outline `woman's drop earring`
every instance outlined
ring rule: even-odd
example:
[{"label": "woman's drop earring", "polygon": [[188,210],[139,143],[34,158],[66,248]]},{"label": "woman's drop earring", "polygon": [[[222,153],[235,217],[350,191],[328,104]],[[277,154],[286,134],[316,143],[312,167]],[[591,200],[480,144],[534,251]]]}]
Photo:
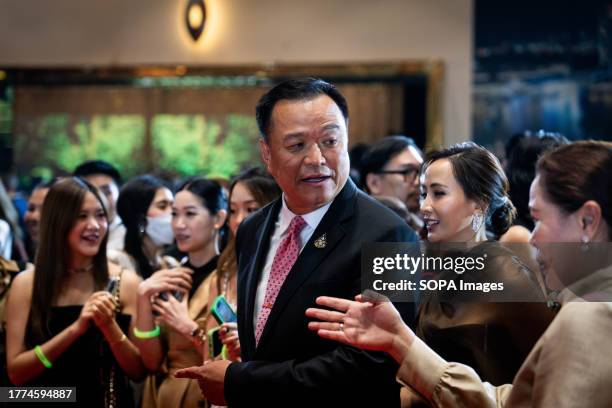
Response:
[{"label": "woman's drop earring", "polygon": [[589,243],[590,241],[587,235],[586,234],[581,237],[582,246],[581,248],[582,252],[586,252],[590,250]]},{"label": "woman's drop earring", "polygon": [[218,229],[215,229],[214,238],[214,249],[215,253],[217,256],[220,255],[220,234]]},{"label": "woman's drop earring", "polygon": [[472,228],[475,233],[477,233],[480,229],[482,225],[483,219],[483,215],[480,213],[476,213],[473,215],[472,224]]}]

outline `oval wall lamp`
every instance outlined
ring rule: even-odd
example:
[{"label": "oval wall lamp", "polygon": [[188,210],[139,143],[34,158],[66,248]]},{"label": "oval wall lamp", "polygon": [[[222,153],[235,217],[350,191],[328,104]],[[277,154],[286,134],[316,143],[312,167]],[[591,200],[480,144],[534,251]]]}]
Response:
[{"label": "oval wall lamp", "polygon": [[185,11],[185,20],[188,31],[193,40],[196,42],[201,35],[203,31],[206,19],[206,8],[204,0],[188,0],[187,5]]}]

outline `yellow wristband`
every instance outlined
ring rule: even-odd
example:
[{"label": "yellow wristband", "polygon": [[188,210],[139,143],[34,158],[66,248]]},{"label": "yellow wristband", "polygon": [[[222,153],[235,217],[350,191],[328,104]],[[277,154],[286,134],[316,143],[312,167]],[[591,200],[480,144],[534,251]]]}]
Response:
[{"label": "yellow wristband", "polygon": [[134,327],[133,332],[134,332],[134,336],[140,339],[149,339],[154,338],[159,336],[161,332],[160,326],[156,324],[154,329],[150,331],[140,331],[138,328]]},{"label": "yellow wristband", "polygon": [[44,354],[41,347],[37,344],[34,349],[35,354],[43,365],[47,368],[52,368],[52,364],[47,358]]}]

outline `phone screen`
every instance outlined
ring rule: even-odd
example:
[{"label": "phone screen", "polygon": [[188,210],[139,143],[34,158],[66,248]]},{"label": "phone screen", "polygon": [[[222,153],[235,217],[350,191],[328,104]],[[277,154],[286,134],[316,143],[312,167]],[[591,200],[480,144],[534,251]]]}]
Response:
[{"label": "phone screen", "polygon": [[236,314],[232,309],[227,301],[224,296],[219,296],[215,302],[214,310],[214,314],[219,324],[230,322],[236,322],[237,318]]}]

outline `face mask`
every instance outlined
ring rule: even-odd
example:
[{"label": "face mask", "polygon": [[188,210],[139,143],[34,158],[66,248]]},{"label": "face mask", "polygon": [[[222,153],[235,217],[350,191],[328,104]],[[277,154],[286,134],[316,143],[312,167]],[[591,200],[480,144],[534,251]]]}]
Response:
[{"label": "face mask", "polygon": [[158,246],[167,245],[171,244],[174,240],[174,236],[171,224],[172,216],[170,214],[153,217],[147,217],[147,222],[146,233],[154,243],[154,244]]}]

